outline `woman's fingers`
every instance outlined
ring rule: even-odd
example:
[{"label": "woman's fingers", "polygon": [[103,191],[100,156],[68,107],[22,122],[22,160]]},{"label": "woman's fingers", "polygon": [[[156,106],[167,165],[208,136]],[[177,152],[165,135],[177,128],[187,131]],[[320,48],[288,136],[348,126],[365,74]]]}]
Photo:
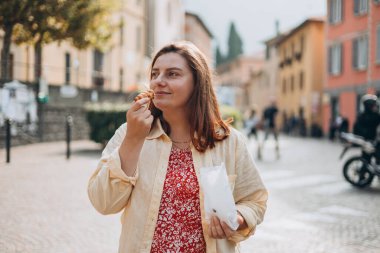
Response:
[{"label": "woman's fingers", "polygon": [[230,238],[232,236],[234,231],[223,221],[222,220],[221,224],[223,231],[226,237],[226,238]]},{"label": "woman's fingers", "polygon": [[144,97],[146,98],[143,98],[133,103],[130,109],[133,111],[138,111],[143,108],[144,108],[145,111],[145,107],[149,105],[148,104],[150,100],[151,99]]},{"label": "woman's fingers", "polygon": [[222,226],[220,222],[219,218],[215,217],[217,216],[212,216],[211,220],[210,229],[210,233],[211,237],[215,238],[222,239],[227,237],[224,231],[223,230]]}]

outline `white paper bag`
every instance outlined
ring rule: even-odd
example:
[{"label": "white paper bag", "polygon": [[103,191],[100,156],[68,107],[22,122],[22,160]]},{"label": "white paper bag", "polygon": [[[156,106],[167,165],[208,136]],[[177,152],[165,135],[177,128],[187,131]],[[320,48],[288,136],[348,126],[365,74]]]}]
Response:
[{"label": "white paper bag", "polygon": [[236,230],[239,225],[237,221],[237,212],[231,189],[229,185],[228,179],[225,166],[223,163],[219,166],[207,167],[202,167],[200,171],[200,180],[201,185],[204,195],[204,203],[206,215],[206,220],[210,222],[211,215],[217,216],[220,220],[225,222],[232,230]]}]

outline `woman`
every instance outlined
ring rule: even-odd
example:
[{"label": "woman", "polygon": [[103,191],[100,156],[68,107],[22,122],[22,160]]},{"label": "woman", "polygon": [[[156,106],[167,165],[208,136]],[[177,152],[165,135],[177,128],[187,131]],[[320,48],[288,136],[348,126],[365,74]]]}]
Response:
[{"label": "woman", "polygon": [[[152,62],[150,88],[156,93],[150,110],[146,108],[150,98],[144,98],[133,103],[127,114],[127,122],[118,129],[104,150],[97,169],[89,181],[88,190],[89,198],[96,209],[103,214],[116,213],[124,209],[121,219],[122,227],[119,249],[119,253],[150,252],[208,252],[229,253],[235,252],[237,243],[247,238],[254,233],[256,226],[262,221],[266,207],[267,193],[245,144],[242,135],[222,121],[211,81],[211,73],[204,56],[194,45],[188,42],[178,42],[166,46],[157,53]],[[215,216],[208,223],[205,219],[203,193],[199,186],[199,172],[204,167],[220,165],[225,164],[237,209],[239,227],[235,232]]]}]

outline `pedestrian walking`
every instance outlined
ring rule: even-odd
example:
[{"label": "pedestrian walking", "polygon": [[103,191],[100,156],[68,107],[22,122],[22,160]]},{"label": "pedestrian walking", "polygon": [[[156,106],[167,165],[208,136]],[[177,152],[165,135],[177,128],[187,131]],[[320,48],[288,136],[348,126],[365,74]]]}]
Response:
[{"label": "pedestrian walking", "polygon": [[[102,214],[111,214],[123,211],[121,218],[122,228],[119,247],[120,253],[139,252],[185,252],[230,253],[235,252],[238,243],[252,235],[257,225],[262,221],[266,209],[267,193],[242,135],[221,118],[212,82],[211,72],[204,56],[194,45],[188,42],[176,42],[163,47],[153,58],[150,75],[150,88],[154,93],[154,97],[149,107],[150,98],[146,97],[134,102],[126,114],[127,122],[118,129],[105,148],[96,170],[90,179],[88,187],[89,197],[94,207]],[[233,194],[237,212],[238,229],[234,231],[217,217],[217,212],[209,221],[205,219],[205,206],[207,202],[203,197],[203,191],[199,184],[199,172],[224,163]]]},{"label": "pedestrian walking", "polygon": [[[272,100],[269,105],[265,108],[263,113],[263,117],[264,125],[263,123],[265,133],[263,143],[260,148],[263,149],[266,142],[270,134],[272,134],[274,138],[275,142],[275,147],[276,157],[279,158],[280,156],[279,146],[278,137],[278,131],[276,127],[276,117],[278,113],[278,109],[275,101],[273,100]],[[259,152],[262,154],[263,151]]]},{"label": "pedestrian walking", "polygon": [[257,115],[257,111],[255,107],[250,110],[248,119],[245,122],[245,130],[247,134],[248,139],[249,138],[253,135],[257,142],[258,140],[258,133],[257,135],[258,128],[260,121],[261,121],[259,116]]}]

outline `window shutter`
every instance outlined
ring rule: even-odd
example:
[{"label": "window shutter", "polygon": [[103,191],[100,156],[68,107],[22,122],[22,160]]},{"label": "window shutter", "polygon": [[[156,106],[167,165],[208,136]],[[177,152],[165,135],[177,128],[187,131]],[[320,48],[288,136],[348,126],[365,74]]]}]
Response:
[{"label": "window shutter", "polygon": [[364,42],[364,51],[363,49],[364,53],[363,51],[364,55],[364,65],[367,69],[368,65],[368,36],[366,36],[363,38]]},{"label": "window shutter", "polygon": [[339,68],[339,73],[343,73],[343,66],[344,60],[343,62],[344,57],[343,44],[342,42],[340,45],[340,57],[339,61],[340,59]]},{"label": "window shutter", "polygon": [[380,63],[380,25],[378,25],[377,28],[377,35],[376,39],[377,43],[376,50],[376,62],[379,63]]},{"label": "window shutter", "polygon": [[332,47],[331,45],[328,49],[328,71],[331,75],[332,73]]},{"label": "window shutter", "polygon": [[354,0],[354,14],[357,15],[359,14],[359,4],[360,0]]},{"label": "window shutter", "polygon": [[358,40],[356,39],[354,39],[352,45],[352,65],[354,69],[357,69],[358,67]]},{"label": "window shutter", "polygon": [[340,1],[340,5],[341,11],[340,10],[341,15],[340,20],[342,23],[344,19],[344,1],[342,0],[338,0]]},{"label": "window shutter", "polygon": [[333,6],[333,1],[335,0],[329,0],[329,6],[328,13],[329,23],[332,23],[333,19],[332,20]]}]

